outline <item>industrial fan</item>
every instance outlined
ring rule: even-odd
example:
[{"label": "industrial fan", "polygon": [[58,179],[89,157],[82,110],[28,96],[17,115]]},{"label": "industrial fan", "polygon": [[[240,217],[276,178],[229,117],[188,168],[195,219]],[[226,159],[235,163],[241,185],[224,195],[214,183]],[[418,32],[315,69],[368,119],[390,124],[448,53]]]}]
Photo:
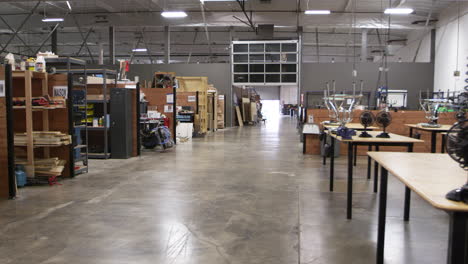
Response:
[{"label": "industrial fan", "polygon": [[366,138],[373,137],[366,131],[368,131],[368,127],[373,125],[376,119],[374,115],[371,111],[363,111],[361,115],[360,116],[360,123],[364,126],[364,130],[359,136],[359,137]]},{"label": "industrial fan", "polygon": [[389,112],[388,112],[384,110],[384,111],[379,112],[376,117],[376,123],[378,126],[383,128],[383,132],[380,134],[375,137],[382,138],[390,138],[390,135],[386,132],[386,128],[391,124],[392,118]]},{"label": "industrial fan", "polygon": [[[450,156],[453,159],[460,164],[460,165],[464,170],[468,171],[468,119],[466,119],[456,123],[447,133],[447,152]],[[467,183],[460,188],[449,192],[446,196],[447,199],[455,201],[462,201],[468,204],[468,178]]]}]

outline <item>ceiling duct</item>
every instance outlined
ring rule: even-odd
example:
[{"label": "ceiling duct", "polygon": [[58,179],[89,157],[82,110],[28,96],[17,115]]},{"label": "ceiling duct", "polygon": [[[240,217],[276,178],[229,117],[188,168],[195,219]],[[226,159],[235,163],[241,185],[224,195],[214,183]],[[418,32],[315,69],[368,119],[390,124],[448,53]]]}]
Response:
[{"label": "ceiling duct", "polygon": [[263,39],[273,39],[274,37],[274,25],[272,24],[259,24],[257,28],[257,32],[258,38]]}]

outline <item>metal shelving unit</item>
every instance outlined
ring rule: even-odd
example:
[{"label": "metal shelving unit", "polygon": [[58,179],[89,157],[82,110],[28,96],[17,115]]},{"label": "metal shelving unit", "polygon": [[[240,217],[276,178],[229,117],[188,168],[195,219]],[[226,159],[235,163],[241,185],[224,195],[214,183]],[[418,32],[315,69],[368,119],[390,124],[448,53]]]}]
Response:
[{"label": "metal shelving unit", "polygon": [[[102,69],[88,69],[87,74],[97,76],[95,75],[100,75],[104,81],[101,83],[89,83],[89,85],[102,85],[102,93],[104,96],[104,100],[88,100],[87,103],[98,104],[102,104],[103,114],[104,117],[103,126],[97,127],[93,127],[88,124],[88,131],[98,131],[103,134],[103,153],[88,153],[89,158],[94,159],[108,159],[111,157],[111,153],[109,147],[110,118],[111,120],[109,108],[110,102],[110,92],[107,81],[109,77],[113,77],[115,87],[117,84],[117,78],[118,74],[116,70]],[[106,97],[109,95],[109,98]]]},{"label": "metal shelving unit", "polygon": [[[63,73],[68,75],[68,93],[67,104],[69,108],[68,115],[69,113],[69,124],[70,134],[72,135],[73,143],[70,147],[70,164],[74,164],[70,168],[70,175],[73,177],[79,174],[86,173],[88,172],[88,159],[89,155],[88,150],[88,130],[86,124],[76,124],[74,119],[75,113],[82,112],[87,113],[87,80],[85,77],[87,74],[86,61],[69,57],[60,57],[58,58],[46,58],[46,65],[49,70],[53,66],[57,73]],[[75,90],[84,90],[84,104],[73,104],[73,94]],[[84,77],[82,82],[79,81],[79,77]],[[79,108],[83,106],[83,110]],[[83,165],[79,165],[80,161]]]}]

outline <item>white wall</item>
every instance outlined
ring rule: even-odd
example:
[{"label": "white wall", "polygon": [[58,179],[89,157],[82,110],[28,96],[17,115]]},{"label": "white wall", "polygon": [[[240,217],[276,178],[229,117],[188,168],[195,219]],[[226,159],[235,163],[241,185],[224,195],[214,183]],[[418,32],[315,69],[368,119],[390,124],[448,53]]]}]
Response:
[{"label": "white wall", "polygon": [[278,86],[255,86],[255,91],[259,94],[261,99],[264,100],[280,100],[280,87]]},{"label": "white wall", "polygon": [[467,32],[468,26],[468,3],[460,3],[460,36],[459,45],[458,68],[461,72],[461,78],[454,78],[454,71],[457,70],[457,37],[458,21],[457,23],[458,12],[457,3],[453,4],[442,13],[437,24],[436,37],[436,52],[435,65],[434,88],[435,91],[441,90],[444,91],[461,91],[468,83],[464,83],[467,78],[468,65],[468,36]]},{"label": "white wall", "polygon": [[298,96],[298,87],[296,86],[281,86],[280,91],[280,103],[283,104],[297,104]]},{"label": "white wall", "polygon": [[[413,62],[415,55],[416,57],[416,62],[430,62],[431,44],[431,29],[422,29],[420,30],[415,30],[411,32],[407,35],[407,42],[405,46],[397,45],[392,45],[389,47],[391,56],[388,59],[389,61],[394,62],[399,62],[400,58],[402,62]],[[419,51],[417,54],[418,47],[420,45]]]}]

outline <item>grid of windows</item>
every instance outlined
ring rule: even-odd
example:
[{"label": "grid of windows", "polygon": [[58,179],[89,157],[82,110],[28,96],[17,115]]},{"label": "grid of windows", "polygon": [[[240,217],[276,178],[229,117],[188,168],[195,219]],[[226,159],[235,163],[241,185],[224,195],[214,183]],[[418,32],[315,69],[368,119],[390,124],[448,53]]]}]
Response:
[{"label": "grid of windows", "polygon": [[262,85],[297,84],[298,80],[299,64],[299,54],[298,41],[293,40],[289,41],[234,41],[232,45],[232,60],[233,84],[238,85]]}]

